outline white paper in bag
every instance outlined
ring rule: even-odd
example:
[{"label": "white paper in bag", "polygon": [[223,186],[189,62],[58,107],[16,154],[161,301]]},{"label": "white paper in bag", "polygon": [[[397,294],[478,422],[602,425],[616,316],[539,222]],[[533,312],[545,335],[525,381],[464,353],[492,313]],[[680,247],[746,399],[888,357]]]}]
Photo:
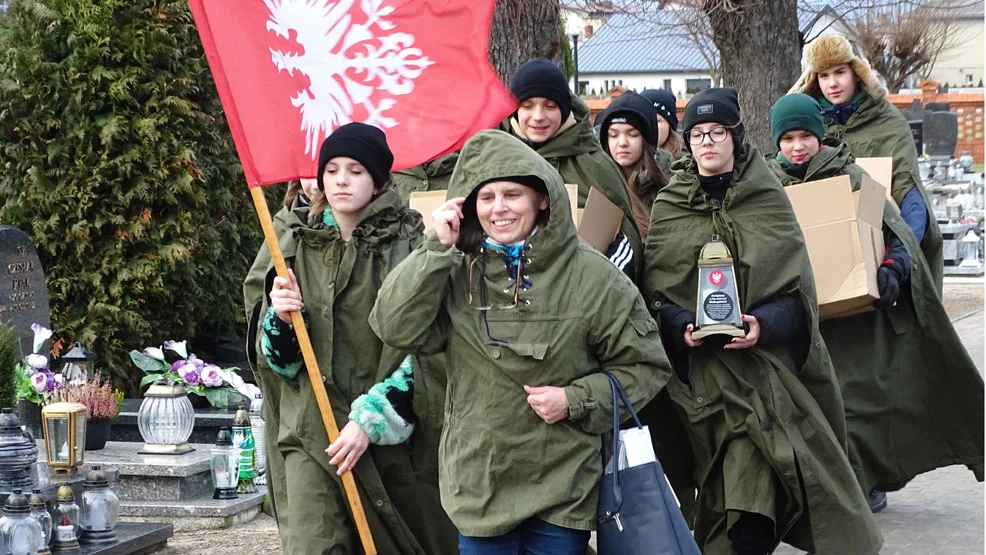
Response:
[{"label": "white paper in bag", "polygon": [[[621,447],[620,466],[621,470],[655,462],[657,460],[648,427],[644,426],[639,428],[633,428],[620,431],[620,441]],[[680,503],[665,474],[665,479],[679,509]]]}]

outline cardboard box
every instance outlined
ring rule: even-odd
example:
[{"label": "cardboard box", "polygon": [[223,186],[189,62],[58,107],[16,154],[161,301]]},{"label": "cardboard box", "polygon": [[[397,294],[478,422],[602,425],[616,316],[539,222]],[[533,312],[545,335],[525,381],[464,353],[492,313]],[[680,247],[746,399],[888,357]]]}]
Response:
[{"label": "cardboard box", "polygon": [[900,209],[892,195],[892,187],[893,161],[892,157],[874,157],[870,158],[856,158],[856,164],[860,166],[868,175],[885,188],[886,195],[897,212],[900,213]]},{"label": "cardboard box", "polygon": [[814,275],[819,304],[820,319],[841,317],[873,310],[873,302],[878,298],[877,271],[885,255],[882,227],[882,217],[886,189],[871,178],[864,179],[859,192],[853,193],[849,177],[842,176],[834,178],[785,187],[804,235]]},{"label": "cardboard box", "polygon": [[[576,225],[580,240],[604,253],[618,233],[623,217],[622,210],[610,201],[602,192],[595,188],[591,188],[584,209],[578,209],[578,185],[566,184],[565,188],[569,199],[573,221]],[[446,201],[447,190],[432,191],[411,193],[409,199],[409,207],[421,213],[425,229],[429,230],[433,228],[432,212]]]}]

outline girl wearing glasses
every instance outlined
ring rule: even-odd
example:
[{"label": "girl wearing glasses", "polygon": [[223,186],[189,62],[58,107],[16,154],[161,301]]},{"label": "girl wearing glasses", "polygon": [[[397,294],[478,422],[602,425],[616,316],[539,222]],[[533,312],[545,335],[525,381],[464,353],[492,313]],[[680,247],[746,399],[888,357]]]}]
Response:
[{"label": "girl wearing glasses", "polygon": [[658,166],[655,157],[658,134],[657,114],[651,103],[635,92],[628,91],[618,96],[597,119],[601,122],[600,137],[604,151],[612,157],[619,167],[624,178],[633,209],[634,217],[642,239],[646,240],[651,207],[658,191],[667,183],[667,176]]},{"label": "girl wearing glasses", "polygon": [[[692,475],[699,490],[693,531],[703,553],[710,555],[767,555],[782,541],[809,552],[866,555],[876,554],[883,543],[845,454],[845,420],[829,357],[818,330],[817,301],[804,239],[783,189],[755,148],[746,143],[735,89],[708,89],[694,96],[686,108],[682,124],[690,155],[681,158],[669,185],[659,192],[653,208],[647,244],[643,293],[660,324],[665,345],[676,372],[667,389],[686,425],[695,465]],[[747,328],[743,337],[714,336],[694,340],[699,275],[697,263],[704,245],[716,239],[726,244],[732,254],[740,314]]]},{"label": "girl wearing glasses", "polygon": [[[441,423],[433,416],[442,402],[441,368],[426,372],[408,356],[380,343],[366,321],[384,277],[422,241],[420,215],[403,207],[398,193],[387,185],[393,158],[382,130],[360,123],[350,123],[335,130],[320,147],[316,188],[305,223],[293,226],[281,237],[281,247],[291,272],[291,280],[278,277],[268,267],[258,349],[261,360],[280,381],[279,430],[275,445],[284,462],[284,483],[277,510],[284,554],[358,553],[360,541],[351,520],[340,477],[344,472],[354,472],[375,544],[380,553],[419,555],[455,553],[455,532],[440,507],[437,488],[437,435]],[[330,446],[289,317],[294,310],[303,314],[341,434]],[[435,358],[419,360],[424,365],[442,364]]]},{"label": "girl wearing glasses", "polygon": [[460,533],[459,546],[462,555],[543,553],[583,555],[596,521],[597,485],[602,473],[601,435],[612,426],[611,391],[603,369],[612,372],[625,387],[636,407],[651,399],[666,383],[671,373],[654,323],[633,283],[599,253],[579,244],[562,178],[550,164],[517,139],[499,130],[480,131],[464,145],[450,184],[447,202],[434,212],[435,229],[419,248],[390,274],[381,289],[369,322],[385,344],[421,355],[443,353],[448,361],[448,383],[440,455],[441,502]]}]

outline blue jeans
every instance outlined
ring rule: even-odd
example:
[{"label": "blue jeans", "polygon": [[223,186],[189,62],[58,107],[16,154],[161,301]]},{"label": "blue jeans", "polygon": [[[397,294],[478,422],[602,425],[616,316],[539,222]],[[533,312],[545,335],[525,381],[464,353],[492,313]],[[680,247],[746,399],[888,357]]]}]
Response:
[{"label": "blue jeans", "polygon": [[571,529],[551,524],[537,518],[530,518],[511,531],[503,535],[491,537],[470,537],[459,534],[459,547],[460,555],[585,555],[590,537],[590,531]]}]

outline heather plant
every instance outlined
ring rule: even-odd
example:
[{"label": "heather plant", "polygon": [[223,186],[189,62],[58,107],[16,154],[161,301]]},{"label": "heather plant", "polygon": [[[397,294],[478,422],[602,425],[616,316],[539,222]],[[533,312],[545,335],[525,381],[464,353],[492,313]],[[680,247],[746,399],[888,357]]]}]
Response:
[{"label": "heather plant", "polygon": [[71,383],[56,391],[49,397],[48,402],[69,402],[80,403],[86,406],[86,415],[88,421],[103,421],[116,419],[121,409],[123,398],[123,392],[113,388],[112,384],[104,379],[99,372],[96,372],[92,380],[78,384]]},{"label": "heather plant", "polygon": [[243,320],[241,284],[260,244],[260,231],[227,124],[186,0],[11,0],[0,22],[0,221],[21,228],[31,239],[45,269],[52,324],[60,339],[87,344],[96,364],[112,382],[135,395],[141,375],[129,364],[129,345],[160,344],[167,337],[192,337],[199,333],[227,333]]}]

